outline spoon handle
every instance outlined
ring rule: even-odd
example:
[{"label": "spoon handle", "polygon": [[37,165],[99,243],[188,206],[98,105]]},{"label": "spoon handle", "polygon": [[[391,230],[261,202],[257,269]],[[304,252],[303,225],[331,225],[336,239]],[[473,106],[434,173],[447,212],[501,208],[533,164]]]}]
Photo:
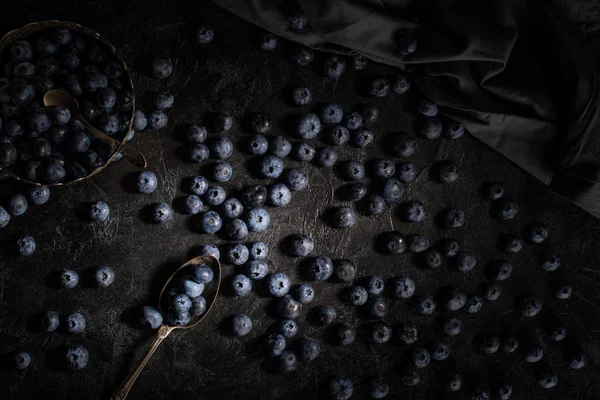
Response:
[{"label": "spoon handle", "polygon": [[147,164],[146,160],[143,154],[139,151],[132,147],[123,144],[112,138],[99,130],[93,126],[86,120],[80,116],[79,119],[93,136],[101,140],[110,146],[113,150],[122,152],[125,158],[133,164],[141,168],[146,168]]},{"label": "spoon handle", "polygon": [[158,334],[151,346],[146,355],[141,361],[136,368],[113,394],[110,398],[110,400],[124,400],[127,396],[133,385],[143,369],[158,347],[165,338],[171,333],[174,328],[166,325],[162,325],[158,330]]}]

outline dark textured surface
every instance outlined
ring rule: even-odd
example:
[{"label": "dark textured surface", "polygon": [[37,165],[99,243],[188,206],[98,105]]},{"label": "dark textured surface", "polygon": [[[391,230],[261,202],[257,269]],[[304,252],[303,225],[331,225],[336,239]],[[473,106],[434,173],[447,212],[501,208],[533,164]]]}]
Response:
[{"label": "dark textured surface", "polygon": [[[386,278],[407,273],[417,281],[417,293],[435,294],[441,288],[455,283],[471,294],[485,281],[484,266],[495,258],[509,258],[515,265],[512,279],[501,283],[503,294],[498,302],[486,304],[475,317],[462,313],[466,330],[450,340],[453,353],[448,361],[431,363],[420,385],[407,390],[397,376],[412,347],[393,344],[378,345],[364,344],[364,327],[368,324],[353,307],[343,305],[338,296],[344,285],[331,282],[314,283],[318,295],[299,321],[301,335],[322,339],[322,353],[315,361],[300,365],[294,374],[271,374],[255,343],[276,321],[270,310],[271,299],[254,292],[246,298],[220,297],[212,313],[193,331],[173,333],[162,345],[139,378],[130,395],[132,399],[201,398],[250,399],[307,398],[316,395],[319,382],[333,373],[349,375],[356,383],[355,398],[359,398],[362,378],[381,373],[391,385],[390,398],[440,398],[439,372],[454,369],[465,377],[467,389],[480,385],[493,387],[501,377],[514,384],[514,398],[592,399],[599,388],[595,376],[597,372],[600,295],[598,290],[600,225],[590,215],[551,193],[543,185],[470,137],[459,140],[419,141],[419,152],[409,159],[420,171],[415,182],[407,186],[405,198],[423,201],[429,216],[423,224],[400,223],[395,206],[376,218],[359,217],[355,227],[342,231],[327,227],[322,218],[329,207],[343,204],[334,194],[342,182],[334,171],[306,165],[311,183],[309,190],[294,194],[291,205],[284,209],[271,209],[272,227],[263,234],[251,234],[249,240],[263,240],[271,246],[271,271],[284,271],[300,284],[301,261],[282,254],[280,240],[293,233],[308,232],[316,239],[315,254],[351,259],[358,264],[360,277],[376,273]],[[240,128],[242,115],[258,110],[270,112],[276,124],[269,134],[292,134],[288,117],[305,110],[291,108],[283,100],[284,88],[292,84],[309,85],[317,102],[336,100],[347,109],[366,100],[356,94],[363,74],[347,73],[337,82],[321,77],[321,55],[308,68],[289,64],[287,53],[293,46],[284,42],[271,54],[258,50],[259,31],[212,7],[193,15],[184,5],[174,2],[151,6],[131,3],[126,6],[106,3],[55,5],[28,10],[27,4],[12,4],[0,17],[3,29],[8,30],[34,20],[57,18],[72,20],[92,27],[114,43],[134,70],[134,80],[142,102],[153,90],[171,90],[177,97],[167,130],[138,132],[132,143],[144,152],[161,185],[151,196],[132,193],[125,184],[136,169],[123,161],[81,185],[54,190],[47,206],[35,206],[0,232],[0,352],[4,360],[11,350],[28,350],[33,363],[26,371],[0,370],[0,398],[106,398],[144,355],[152,334],[135,326],[139,306],[156,302],[158,292],[168,273],[196,254],[200,245],[224,241],[190,230],[191,217],[180,214],[166,227],[144,223],[141,212],[147,204],[172,201],[184,195],[180,185],[183,179],[204,171],[206,167],[187,164],[178,159],[177,125],[204,120],[207,113],[224,109],[236,116],[235,128],[227,136],[241,141],[246,133]],[[467,275],[452,271],[446,265],[438,270],[422,270],[411,255],[383,256],[374,249],[373,242],[380,232],[393,229],[406,233],[424,233],[432,242],[451,235],[480,256],[477,270]],[[416,99],[416,91],[404,97],[394,96],[375,101],[383,113],[375,125],[376,143],[365,150],[345,147],[338,152],[341,160],[357,158],[365,161],[385,155],[386,138],[400,131],[416,132],[412,101]],[[538,365],[524,363],[522,354],[477,355],[472,339],[482,331],[518,334],[522,340],[537,340],[547,352]],[[358,343],[342,348],[325,343],[326,329],[312,325],[304,318],[313,305],[334,305],[339,319],[358,326]],[[115,283],[107,289],[90,288],[85,281],[72,291],[54,289],[48,282],[51,275],[67,267],[83,274],[99,264],[110,264],[116,271]],[[506,182],[507,194],[521,202],[521,211],[513,221],[499,222],[491,219],[489,204],[478,195],[479,186],[488,179]],[[550,227],[550,238],[544,245],[526,245],[519,255],[502,255],[496,246],[499,233],[520,231],[527,223],[540,220]],[[32,323],[37,313],[51,308],[64,315],[77,311],[85,315],[89,324],[82,335],[37,332]],[[416,316],[413,302],[390,300],[389,323],[414,321],[422,332],[420,344],[439,336],[440,309],[431,317]],[[75,372],[61,370],[56,362],[60,347],[82,342],[91,353],[87,369]],[[149,56],[168,52],[177,64],[171,80],[158,82],[141,72]],[[461,167],[461,178],[455,184],[441,185],[430,179],[430,166],[437,160],[454,159]],[[111,221],[104,225],[89,224],[79,217],[79,206],[102,199],[112,207]],[[451,232],[435,227],[436,212],[449,205],[465,209],[467,225]],[[232,159],[234,179],[225,185],[229,192],[251,182],[259,182],[248,168],[249,157],[238,150]],[[228,336],[223,326],[227,316],[243,312],[255,319],[252,334],[242,339]],[[544,301],[544,309],[538,317],[524,321],[516,309],[517,296],[535,291]],[[14,237],[26,234],[36,237],[38,251],[29,258],[15,258],[5,249]],[[191,33],[200,16],[216,26],[216,42],[206,47],[197,46]],[[537,387],[534,372],[544,363],[557,369],[560,384],[550,392]],[[557,250],[564,263],[555,273],[544,273],[537,267],[536,254],[543,249]],[[568,277],[575,289],[570,301],[553,300],[550,283],[557,277]],[[570,347],[580,345],[589,355],[588,367],[576,372],[568,367],[565,356]],[[568,340],[558,344],[548,341],[546,331],[557,319],[569,328]],[[22,188],[4,181],[0,185],[2,198]],[[390,73],[389,69],[371,65],[367,74]],[[234,267],[224,264],[224,276],[234,275]],[[286,158],[286,167],[301,165]],[[448,398],[466,397],[464,391]]]}]

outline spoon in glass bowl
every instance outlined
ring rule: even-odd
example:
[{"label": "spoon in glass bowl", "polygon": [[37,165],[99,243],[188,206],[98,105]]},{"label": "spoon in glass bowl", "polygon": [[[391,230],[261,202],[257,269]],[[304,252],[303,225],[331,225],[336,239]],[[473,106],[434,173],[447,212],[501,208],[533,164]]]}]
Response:
[{"label": "spoon in glass bowl", "polygon": [[210,311],[219,293],[221,278],[221,269],[220,264],[213,256],[204,255],[189,260],[175,271],[166,282],[161,291],[159,299],[159,309],[162,315],[166,316],[164,306],[168,303],[169,289],[174,281],[178,282],[176,279],[186,275],[193,266],[200,265],[205,265],[211,268],[213,272],[213,279],[208,283],[204,284],[204,290],[202,294],[206,301],[206,309],[202,315],[195,317],[185,326],[173,326],[163,323],[158,329],[158,334],[147,353],[136,368],[113,394],[109,400],[124,400],[141,372],[162,341],[172,332],[177,329],[189,329],[197,326]]},{"label": "spoon in glass bowl", "polygon": [[125,158],[133,164],[141,168],[146,168],[147,164],[146,160],[143,154],[139,151],[130,146],[121,143],[97,129],[81,116],[79,104],[76,99],[67,92],[59,89],[51,89],[45,93],[43,100],[44,106],[49,108],[61,105],[66,107],[71,113],[72,117],[81,121],[88,131],[95,137],[110,146],[113,151],[122,153]]}]

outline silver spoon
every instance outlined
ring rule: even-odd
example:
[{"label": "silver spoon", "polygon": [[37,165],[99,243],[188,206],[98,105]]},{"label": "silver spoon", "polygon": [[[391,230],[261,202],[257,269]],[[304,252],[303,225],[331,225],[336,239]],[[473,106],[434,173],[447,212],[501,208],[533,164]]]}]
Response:
[{"label": "silver spoon", "polygon": [[80,108],[76,99],[68,93],[62,90],[56,89],[51,89],[45,93],[43,100],[44,106],[49,108],[61,105],[66,107],[71,113],[72,117],[77,119],[82,122],[87,129],[92,135],[110,146],[113,151],[118,152],[122,152],[125,158],[133,164],[141,168],[146,168],[147,164],[146,160],[141,152],[127,145],[121,143],[109,136],[94,127],[80,115]]},{"label": "silver spoon", "polygon": [[162,341],[173,331],[177,329],[189,329],[197,326],[210,311],[219,293],[221,278],[221,270],[220,263],[212,256],[204,255],[192,259],[188,261],[175,271],[166,282],[161,291],[159,301],[159,308],[162,315],[166,315],[164,308],[167,299],[162,296],[168,295],[168,287],[175,277],[180,277],[186,273],[188,269],[195,265],[200,265],[204,264],[210,267],[213,271],[213,280],[209,283],[205,284],[203,295],[206,300],[207,307],[204,313],[194,321],[184,326],[169,326],[164,323],[159,327],[157,336],[146,355],[141,361],[136,368],[113,394],[109,400],[124,400],[141,372]]}]

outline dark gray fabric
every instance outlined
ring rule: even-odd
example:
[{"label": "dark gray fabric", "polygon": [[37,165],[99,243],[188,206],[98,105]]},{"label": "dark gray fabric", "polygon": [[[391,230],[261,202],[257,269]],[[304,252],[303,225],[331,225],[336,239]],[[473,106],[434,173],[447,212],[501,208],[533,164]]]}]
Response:
[{"label": "dark gray fabric", "polygon": [[[299,2],[296,6],[307,15],[309,28],[302,32],[293,32],[287,22],[291,1],[243,0],[213,0],[218,4],[248,21],[285,38],[319,50],[343,53],[358,52],[373,60],[405,69],[425,94],[439,103],[444,114],[462,123],[470,133],[533,175],[559,194],[570,199],[596,216],[600,216],[600,94],[597,87],[600,68],[600,3],[596,0],[555,0],[551,1],[501,0],[316,0]],[[418,52],[409,56],[399,56],[396,45],[397,36],[414,35],[418,40]]]}]

